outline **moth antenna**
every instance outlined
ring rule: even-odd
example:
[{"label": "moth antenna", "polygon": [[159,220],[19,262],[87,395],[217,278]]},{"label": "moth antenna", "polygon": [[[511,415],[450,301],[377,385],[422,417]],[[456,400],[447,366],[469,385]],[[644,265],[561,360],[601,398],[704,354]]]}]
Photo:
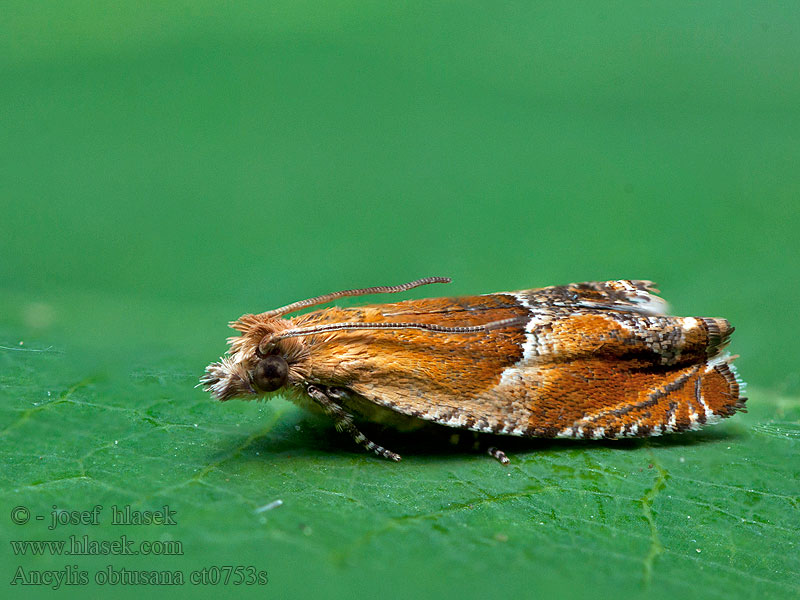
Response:
[{"label": "moth antenna", "polygon": [[471,326],[459,326],[451,327],[428,323],[390,322],[356,322],[334,323],[303,328],[289,329],[269,339],[267,343],[273,343],[279,340],[288,338],[342,330],[367,330],[384,329],[391,330],[414,329],[429,331],[439,333],[453,333],[460,334],[486,332],[520,324],[527,322],[528,318],[514,317],[481,325]]},{"label": "moth antenna", "polygon": [[394,293],[401,292],[421,286],[436,283],[450,283],[452,278],[446,277],[427,277],[400,285],[392,286],[380,286],[367,288],[339,291],[308,299],[292,303],[283,307],[262,313],[257,316],[272,318],[284,315],[301,309],[306,307],[319,305],[343,297],[351,297],[371,294],[390,293]]}]

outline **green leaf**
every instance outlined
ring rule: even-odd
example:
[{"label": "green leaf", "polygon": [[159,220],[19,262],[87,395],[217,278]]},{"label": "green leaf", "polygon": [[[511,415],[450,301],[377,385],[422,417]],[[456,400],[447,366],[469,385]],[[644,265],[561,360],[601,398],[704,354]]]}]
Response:
[{"label": "green leaf", "polygon": [[[651,597],[790,597],[797,594],[800,487],[796,460],[800,438],[800,401],[753,390],[748,412],[702,432],[645,441],[590,443],[507,440],[512,463],[506,468],[482,453],[441,440],[395,435],[405,460],[397,465],[361,452],[322,420],[312,419],[281,399],[271,403],[215,402],[193,387],[197,377],[176,356],[127,368],[74,373],[65,355],[52,349],[20,347],[3,348],[0,450],[5,579],[9,582],[20,565],[26,572],[61,569],[72,563],[93,575],[107,568],[178,570],[188,579],[192,571],[215,565],[251,565],[268,573],[267,591],[244,590],[290,597],[320,593],[331,598],[384,590],[389,596],[459,594],[474,598],[500,587],[509,595],[580,596],[594,589]],[[101,540],[180,541],[183,556],[9,556],[9,540],[68,540],[70,535]],[[175,512],[176,525],[115,525],[110,522],[112,505],[154,511],[165,505]],[[97,503],[103,506],[98,525],[65,525],[48,531],[53,508],[89,512]],[[7,516],[20,504],[46,520],[13,526]],[[120,585],[119,590],[134,597],[141,588]]]}]

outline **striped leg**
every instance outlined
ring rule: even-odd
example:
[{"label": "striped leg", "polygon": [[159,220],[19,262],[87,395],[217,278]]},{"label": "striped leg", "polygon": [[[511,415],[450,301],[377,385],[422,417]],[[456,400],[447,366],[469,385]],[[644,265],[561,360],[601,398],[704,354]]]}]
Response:
[{"label": "striped leg", "polygon": [[490,447],[487,451],[488,455],[497,460],[503,465],[507,465],[511,462],[503,451],[495,447]]},{"label": "striped leg", "polygon": [[338,431],[348,433],[356,443],[368,450],[382,457],[397,461],[401,461],[401,456],[382,447],[374,443],[364,436],[358,429],[353,422],[352,416],[330,398],[328,394],[320,388],[313,385],[309,385],[306,390],[309,396],[317,402],[330,417],[334,419],[335,426]]}]

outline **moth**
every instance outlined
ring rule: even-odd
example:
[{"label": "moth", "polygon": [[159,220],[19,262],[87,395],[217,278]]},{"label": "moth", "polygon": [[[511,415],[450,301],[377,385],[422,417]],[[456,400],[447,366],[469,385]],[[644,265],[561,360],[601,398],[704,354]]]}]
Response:
[{"label": "moth", "polygon": [[[577,283],[561,286],[451,298],[434,298],[352,307],[331,306],[289,318],[288,314],[345,297],[400,292],[428,284],[450,282],[450,278],[430,277],[404,284],[342,291],[300,301],[265,313],[244,315],[229,325],[242,335],[230,338],[228,354],[207,367],[201,383],[217,400],[268,398],[280,394],[307,408],[319,410],[332,417],[337,429],[350,435],[357,444],[383,457],[397,461],[401,456],[369,440],[357,427],[357,419],[389,425],[430,422],[464,430],[528,437],[600,439],[650,436],[697,429],[745,409],[746,398],[740,396],[741,383],[731,363],[735,357],[723,352],[734,329],[725,318],[667,316],[667,307],[650,281],[629,280]],[[493,448],[489,453],[507,463],[504,453]]]}]

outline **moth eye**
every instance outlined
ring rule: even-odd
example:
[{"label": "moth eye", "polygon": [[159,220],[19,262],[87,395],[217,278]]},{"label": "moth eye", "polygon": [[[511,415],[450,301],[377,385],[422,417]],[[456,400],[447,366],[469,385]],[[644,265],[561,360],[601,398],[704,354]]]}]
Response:
[{"label": "moth eye", "polygon": [[266,392],[274,391],[284,386],[288,379],[288,364],[283,357],[276,355],[270,355],[259,361],[254,370],[252,376],[253,383],[259,391]]}]

